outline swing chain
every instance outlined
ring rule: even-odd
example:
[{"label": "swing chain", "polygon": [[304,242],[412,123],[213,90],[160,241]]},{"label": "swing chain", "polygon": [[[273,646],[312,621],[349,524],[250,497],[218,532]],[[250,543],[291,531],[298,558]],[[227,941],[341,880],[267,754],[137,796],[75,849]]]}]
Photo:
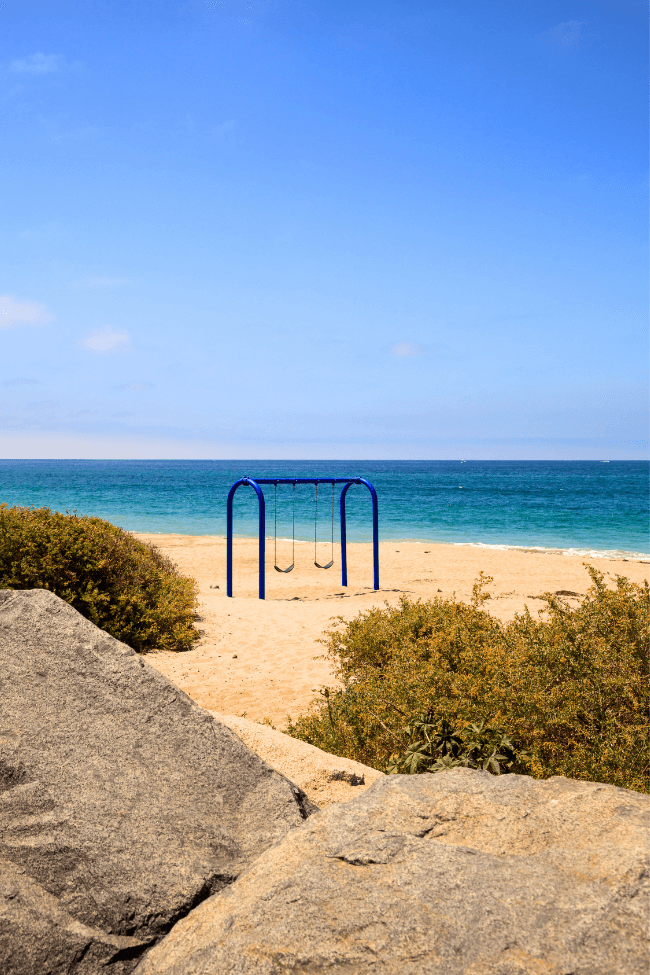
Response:
[{"label": "swing chain", "polygon": [[277,563],[277,483],[274,484],[274,568],[279,572],[287,573],[293,570],[295,563],[295,482],[293,483],[292,506],[292,563],[288,568],[284,569],[280,568]]},{"label": "swing chain", "polygon": [[331,558],[330,562],[324,565],[319,564],[317,560],[317,517],[318,495],[318,482],[315,483],[315,513],[314,536],[314,563],[318,568],[325,569],[329,569],[334,563],[334,504],[335,484],[332,480],[331,538]]}]

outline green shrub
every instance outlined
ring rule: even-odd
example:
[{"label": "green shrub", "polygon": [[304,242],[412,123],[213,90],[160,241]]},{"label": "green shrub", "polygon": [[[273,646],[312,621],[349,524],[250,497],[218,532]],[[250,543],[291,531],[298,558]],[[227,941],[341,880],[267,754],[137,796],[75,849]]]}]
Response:
[{"label": "green shrub", "polygon": [[11,507],[3,503],[0,507],[0,588],[19,589],[45,588],[62,598],[95,624],[138,651],[153,649],[187,649],[199,637],[195,626],[197,595],[196,582],[179,574],[172,562],[153,546],[139,541],[121,529],[99,518],[60,514],[47,508],[34,509]]},{"label": "green shrub", "polygon": [[509,772],[524,771],[527,757],[524,753],[518,753],[513,743],[505,732],[482,721],[455,729],[445,718],[436,723],[431,713],[427,713],[414,721],[402,730],[408,741],[406,749],[391,756],[386,770],[390,774],[418,774],[426,772],[433,773],[455,767],[462,767],[486,770],[496,775]]},{"label": "green shrub", "polygon": [[545,594],[546,607],[536,619],[527,610],[505,625],[492,617],[483,609],[490,577],[479,577],[470,606],[454,600],[411,601],[403,597],[398,608],[372,609],[346,624],[342,619],[323,638],[342,686],[324,690],[310,712],[289,725],[288,733],[327,750],[387,771],[392,757],[403,755],[410,742],[404,728],[413,725],[413,716],[429,713],[431,725],[444,720],[459,731],[481,722],[506,731],[515,752],[527,755],[517,769],[541,778],[558,775],[605,782],[646,792],[648,787],[648,637],[650,617],[650,590],[617,576],[611,589],[600,572],[587,566],[592,583],[581,605],[574,609],[555,596]]}]

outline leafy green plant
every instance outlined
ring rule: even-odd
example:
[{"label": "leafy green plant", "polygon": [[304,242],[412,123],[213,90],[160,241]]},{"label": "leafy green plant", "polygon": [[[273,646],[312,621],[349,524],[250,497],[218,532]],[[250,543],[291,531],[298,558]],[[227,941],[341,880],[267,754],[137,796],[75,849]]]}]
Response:
[{"label": "leafy green plant", "polygon": [[399,773],[407,774],[432,773],[455,767],[464,767],[487,770],[496,775],[506,772],[514,771],[517,764],[523,767],[526,757],[524,753],[519,753],[506,733],[483,721],[469,724],[464,728],[456,729],[444,718],[438,722],[434,722],[432,711],[427,713],[404,728],[404,735],[410,740],[402,753],[395,752],[389,760],[386,771],[390,774]]},{"label": "leafy green plant", "polygon": [[197,589],[194,581],[179,574],[174,564],[152,545],[141,542],[119,528],[101,519],[54,512],[47,508],[29,509],[0,504],[0,588],[17,589],[46,588],[62,598],[99,627],[139,651],[154,649],[188,649],[199,635],[196,629]]},{"label": "leafy green plant", "polygon": [[[647,584],[638,585],[619,575],[607,583],[602,573],[587,566],[592,582],[581,604],[573,608],[557,595],[545,594],[545,608],[534,618],[527,609],[505,625],[489,615],[485,608],[491,578],[480,575],[470,604],[435,597],[427,601],[401,600],[400,605],[361,613],[349,623],[339,618],[323,638],[339,684],[323,690],[311,710],[289,725],[288,732],[321,748],[387,771],[392,758],[413,745],[411,762],[421,766],[426,754],[404,731],[413,715],[431,715],[427,724],[439,726],[444,719],[464,739],[473,724],[483,729],[507,729],[508,743],[494,740],[495,760],[511,746],[516,755],[527,755],[515,768],[541,778],[556,775],[595,780],[646,792],[650,757],[648,742],[648,636],[650,628],[650,591]],[[447,752],[432,759],[446,763],[457,760]]]}]

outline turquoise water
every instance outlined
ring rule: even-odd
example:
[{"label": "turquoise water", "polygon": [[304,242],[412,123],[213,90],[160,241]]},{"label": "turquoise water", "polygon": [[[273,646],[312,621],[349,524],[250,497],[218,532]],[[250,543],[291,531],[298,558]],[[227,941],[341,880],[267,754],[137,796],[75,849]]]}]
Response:
[{"label": "turquoise water", "polygon": [[[0,500],[12,505],[38,506],[99,516],[132,531],[225,535],[226,497],[230,485],[240,477],[361,476],[373,482],[379,495],[380,539],[549,548],[582,553],[605,553],[649,557],[649,464],[643,461],[579,462],[531,461],[361,461],[56,461],[0,460]],[[351,541],[371,540],[370,497],[366,487],[353,486],[347,495],[348,536]],[[235,499],[236,534],[254,536],[257,532],[257,508],[253,490],[240,487]],[[314,489],[310,485],[296,488],[296,537],[314,539]],[[291,486],[278,488],[278,537],[291,534]],[[319,540],[329,539],[331,529],[331,488],[323,485],[319,491]],[[267,533],[273,535],[274,491],[267,485]]]}]

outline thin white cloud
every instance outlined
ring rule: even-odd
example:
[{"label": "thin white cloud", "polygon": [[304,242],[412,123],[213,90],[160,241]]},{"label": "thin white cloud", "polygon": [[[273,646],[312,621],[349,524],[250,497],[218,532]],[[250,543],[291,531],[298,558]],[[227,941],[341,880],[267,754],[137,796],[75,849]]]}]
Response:
[{"label": "thin white cloud", "polygon": [[68,129],[59,128],[56,124],[48,124],[44,127],[49,133],[51,141],[58,144],[73,142],[82,142],[90,139],[94,139],[102,130],[96,126],[87,126]]},{"label": "thin white cloud", "polygon": [[27,409],[34,412],[51,411],[60,405],[60,401],[53,400],[49,400],[33,401],[27,404]]},{"label": "thin white cloud", "polygon": [[393,344],[389,351],[392,356],[400,358],[411,357],[418,356],[424,354],[424,349],[420,344],[404,341]]},{"label": "thin white cloud", "polygon": [[145,382],[126,382],[128,383],[120,384],[114,388],[122,390],[145,391],[153,388],[153,385]]},{"label": "thin white cloud", "polygon": [[40,242],[44,241],[49,242],[61,237],[62,231],[61,225],[55,222],[51,221],[38,227],[24,229],[18,233],[18,238],[21,240]]},{"label": "thin white cloud", "polygon": [[2,381],[3,386],[15,387],[20,386],[41,385],[42,383],[36,380],[24,377],[16,377],[11,379]]},{"label": "thin white cloud", "polygon": [[0,295],[0,328],[12,327],[16,325],[43,325],[53,320],[53,316],[43,304],[37,302],[20,300],[10,295]]},{"label": "thin white cloud", "polygon": [[569,20],[571,21],[562,22],[547,31],[542,35],[546,42],[554,47],[563,48],[569,48],[576,47],[589,36],[589,26],[587,21]]},{"label": "thin white cloud", "polygon": [[63,64],[63,59],[58,55],[53,54],[47,55],[41,52],[37,52],[24,58],[13,60],[10,65],[10,70],[17,73],[30,74],[34,75],[39,74],[53,73],[59,70]]},{"label": "thin white cloud", "polygon": [[77,289],[81,289],[104,288],[117,286],[122,284],[129,283],[129,279],[124,277],[114,277],[95,275],[90,275],[85,278],[79,280],[72,283],[72,288]]},{"label": "thin white cloud", "polygon": [[128,349],[130,345],[130,338],[127,332],[115,330],[109,327],[103,329],[97,330],[87,336],[78,343],[84,350],[101,354],[119,352]]},{"label": "thin white cloud", "polygon": [[213,129],[215,135],[222,135],[236,128],[238,124],[236,120],[230,119],[216,126],[214,130]]}]

